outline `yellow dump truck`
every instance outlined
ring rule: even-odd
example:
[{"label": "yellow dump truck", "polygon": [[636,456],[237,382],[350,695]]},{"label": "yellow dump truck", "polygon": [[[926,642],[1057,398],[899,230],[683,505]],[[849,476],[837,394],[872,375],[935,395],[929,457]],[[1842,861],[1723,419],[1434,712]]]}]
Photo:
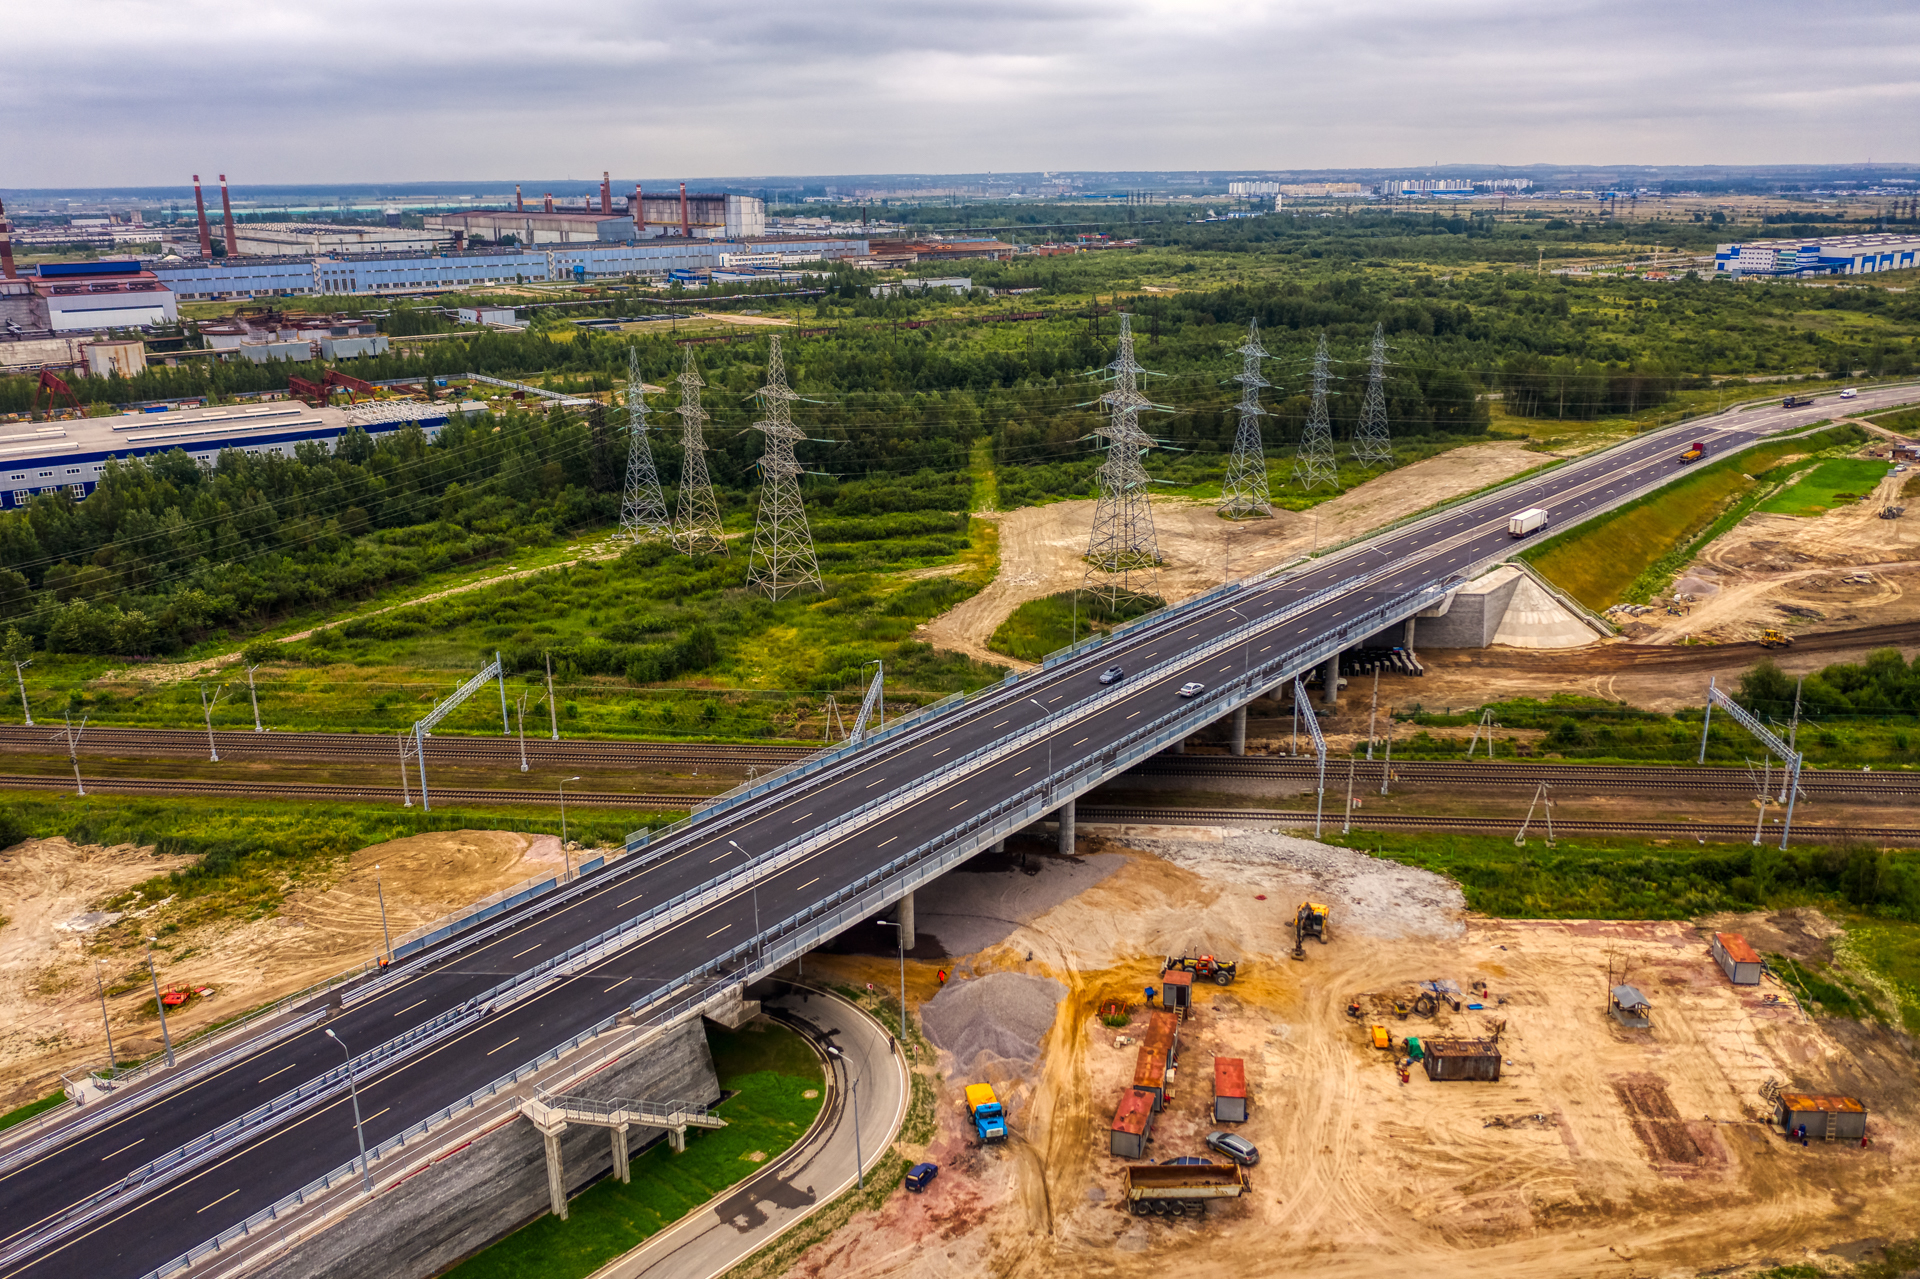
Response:
[{"label": "yellow dump truck", "polygon": [[1250,1183],[1245,1168],[1237,1164],[1194,1163],[1131,1165],[1123,1169],[1123,1188],[1130,1210],[1136,1215],[1202,1214],[1209,1200],[1236,1198],[1250,1192]]}]

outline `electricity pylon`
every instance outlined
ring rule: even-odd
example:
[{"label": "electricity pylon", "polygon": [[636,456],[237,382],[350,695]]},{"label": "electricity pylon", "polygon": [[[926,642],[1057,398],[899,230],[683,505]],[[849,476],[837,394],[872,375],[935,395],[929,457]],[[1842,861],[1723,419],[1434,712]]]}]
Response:
[{"label": "electricity pylon", "polygon": [[674,531],[675,541],[689,556],[705,552],[729,553],[723,533],[719,505],[712,486],[705,457],[703,428],[708,416],[701,405],[700,390],[704,383],[697,370],[691,347],[685,353],[683,372],[677,380],[681,387],[680,419],[683,460]]},{"label": "electricity pylon", "polygon": [[1261,361],[1269,356],[1259,342],[1257,321],[1249,320],[1247,339],[1236,351],[1243,356],[1243,370],[1234,380],[1242,386],[1237,434],[1223,487],[1220,515],[1230,519],[1271,518],[1272,514],[1266,459],[1259,418],[1267,414],[1259,399],[1260,389],[1270,385],[1262,376]]},{"label": "electricity pylon", "polygon": [[1327,344],[1324,332],[1320,336],[1312,368],[1312,396],[1309,414],[1292,473],[1293,481],[1310,490],[1324,484],[1335,489],[1339,488],[1337,465],[1335,461],[1327,403],[1329,377]]},{"label": "electricity pylon", "polygon": [[1384,391],[1384,372],[1386,361],[1386,347],[1382,328],[1378,323],[1372,344],[1369,381],[1352,447],[1353,454],[1358,461],[1369,467],[1392,464],[1393,456]]},{"label": "electricity pylon", "polygon": [[648,437],[647,410],[636,347],[629,346],[629,384],[627,394],[630,444],[620,522],[621,534],[636,542],[655,536],[670,535],[672,531]]},{"label": "electricity pylon", "polygon": [[1160,557],[1148,494],[1149,477],[1141,460],[1152,442],[1138,424],[1139,410],[1154,407],[1138,390],[1143,368],[1135,361],[1129,314],[1119,314],[1119,345],[1114,361],[1105,368],[1112,386],[1100,398],[1107,415],[1093,431],[1108,441],[1108,456],[1098,470],[1099,494],[1086,557],[1088,589],[1115,606],[1125,597],[1156,594]]},{"label": "electricity pylon", "polygon": [[749,584],[766,591],[774,601],[804,586],[824,589],[798,482],[802,469],[795,458],[794,443],[803,436],[791,419],[791,403],[798,396],[788,387],[778,335],[772,338],[767,384],[758,391],[765,417],[752,425],[766,437],[761,462],[761,495],[748,571]]}]

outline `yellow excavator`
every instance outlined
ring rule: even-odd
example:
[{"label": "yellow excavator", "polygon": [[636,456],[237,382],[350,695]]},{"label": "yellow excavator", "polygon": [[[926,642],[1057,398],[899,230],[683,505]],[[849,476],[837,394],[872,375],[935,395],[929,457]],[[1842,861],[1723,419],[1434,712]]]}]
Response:
[{"label": "yellow excavator", "polygon": [[1295,930],[1296,938],[1292,955],[1293,959],[1305,959],[1304,942],[1307,937],[1316,937],[1323,944],[1329,942],[1330,907],[1324,903],[1302,902],[1296,914]]}]

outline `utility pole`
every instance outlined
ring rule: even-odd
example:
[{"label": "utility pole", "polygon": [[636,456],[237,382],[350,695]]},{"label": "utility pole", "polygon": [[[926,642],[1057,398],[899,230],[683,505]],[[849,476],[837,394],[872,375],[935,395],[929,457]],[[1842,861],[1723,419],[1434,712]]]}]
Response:
[{"label": "utility pole", "polygon": [[620,522],[621,533],[635,543],[652,536],[672,535],[672,523],[667,513],[656,468],[651,450],[637,347],[630,344],[627,398],[630,444]]},{"label": "utility pole", "polygon": [[1351,828],[1351,814],[1354,805],[1353,792],[1357,762],[1350,757],[1350,763],[1343,820],[1342,835],[1347,835]]},{"label": "utility pole", "polygon": [[22,704],[25,726],[33,726],[23,674],[24,668],[32,664],[32,659],[22,661],[13,661]]},{"label": "utility pole", "polygon": [[552,740],[558,743],[559,739],[557,727],[557,708],[554,698],[550,652],[543,654],[546,670],[547,698],[549,705]]},{"label": "utility pole", "polygon": [[209,740],[210,762],[220,762],[211,725],[211,712],[219,703],[221,695],[226,690],[224,685],[209,699],[204,682],[200,686],[200,693],[203,704],[203,715]]},{"label": "utility pole", "polygon": [[382,921],[383,937],[386,958],[386,962],[390,964],[393,956],[386,908],[384,902],[384,892],[382,879],[379,873],[381,868],[379,863],[375,863],[376,874],[376,885]]},{"label": "utility pole", "polygon": [[794,443],[804,437],[791,420],[791,403],[799,397],[788,387],[779,335],[772,338],[767,382],[758,392],[765,418],[751,426],[765,437],[765,447],[760,460],[761,496],[749,562],[748,583],[765,592],[772,601],[807,586],[822,592],[824,587],[798,481],[802,469],[794,454]]},{"label": "utility pole", "polygon": [[117,1062],[111,1032],[110,1018],[99,971],[100,960],[96,958],[93,964],[93,972],[96,982],[96,989],[102,1012],[107,1045],[109,1052],[109,1068],[108,1077],[111,1081],[117,1074]]},{"label": "utility pole", "polygon": [[1136,362],[1130,314],[1118,313],[1119,332],[1116,356],[1105,370],[1112,387],[1099,397],[1107,416],[1094,426],[1094,433],[1107,440],[1107,456],[1097,472],[1099,491],[1088,547],[1085,579],[1112,607],[1128,596],[1157,594],[1160,557],[1149,498],[1150,478],[1141,459],[1154,442],[1138,424],[1139,411],[1155,407],[1138,389],[1139,378],[1147,372]]},{"label": "utility pole", "polygon": [[1391,707],[1389,707],[1389,713],[1386,744],[1385,759],[1383,765],[1380,793],[1383,797],[1388,796],[1391,777],[1391,753],[1393,742],[1393,717]]},{"label": "utility pole", "polygon": [[71,762],[74,772],[76,784],[76,794],[81,797],[85,796],[77,760],[77,742],[86,725],[87,717],[83,716],[82,724],[78,733],[72,726],[69,712],[63,711],[63,717],[66,722]]},{"label": "utility pole", "polygon": [[681,387],[681,402],[678,412],[681,422],[682,474],[673,533],[689,556],[703,552],[728,553],[719,506],[706,464],[703,427],[709,416],[701,405],[700,389],[704,384],[697,369],[692,348],[685,350],[683,372],[677,380]]},{"label": "utility pole", "polygon": [[255,725],[256,733],[264,732],[259,715],[254,679],[254,673],[258,668],[258,663],[247,668],[249,691]]},{"label": "utility pole", "polygon": [[1327,399],[1330,376],[1327,343],[1324,330],[1320,336],[1312,366],[1310,411],[1301,442],[1298,448],[1292,477],[1301,487],[1310,491],[1324,484],[1335,490],[1339,489],[1338,470],[1334,455]]},{"label": "utility pole", "polygon": [[153,955],[153,947],[156,937],[147,938],[149,969],[164,1043],[166,1064],[171,1069],[175,1064],[175,1058],[166,1019],[165,1008],[157,978]]},{"label": "utility pole", "polygon": [[[1790,722],[1788,744],[1790,751],[1797,749],[1797,727],[1801,709],[1801,697],[1804,681],[1804,675],[1797,679],[1793,712]],[[1788,787],[1793,784],[1790,771],[1783,765],[1783,781],[1779,802],[1785,803],[1788,797]]]},{"label": "utility pole", "polygon": [[406,762],[406,737],[403,733],[397,735],[396,740],[398,749],[403,788],[403,807],[412,807],[408,784]]},{"label": "utility pole", "polygon": [[1352,447],[1353,457],[1368,467],[1392,464],[1393,455],[1384,391],[1384,372],[1386,361],[1386,347],[1382,326],[1377,322],[1372,344],[1369,381]]},{"label": "utility pole", "polygon": [[1267,414],[1259,399],[1260,389],[1271,385],[1263,378],[1261,361],[1269,356],[1259,341],[1258,321],[1249,320],[1247,338],[1236,351],[1244,357],[1242,371],[1233,380],[1241,384],[1242,392],[1237,410],[1239,422],[1222,494],[1219,513],[1229,519],[1254,518],[1272,518],[1266,457],[1259,419]]},{"label": "utility pole", "polygon": [[524,715],[526,696],[524,690],[517,699],[516,706],[520,756],[520,769],[523,773],[530,771],[525,750]]},{"label": "utility pole", "polygon": [[1374,674],[1369,716],[1369,722],[1366,759],[1370,762],[1373,758],[1374,740],[1378,706],[1378,688],[1380,672],[1377,664]]}]

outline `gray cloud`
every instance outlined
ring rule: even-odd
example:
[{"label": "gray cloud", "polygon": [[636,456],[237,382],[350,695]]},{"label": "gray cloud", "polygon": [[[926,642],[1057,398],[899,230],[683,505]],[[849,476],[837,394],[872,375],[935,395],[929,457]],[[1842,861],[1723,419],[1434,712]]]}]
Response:
[{"label": "gray cloud", "polygon": [[11,61],[0,182],[10,186],[170,184],[223,168],[239,183],[665,174],[947,172],[980,170],[1424,166],[1435,162],[1756,163],[1920,159],[1920,12],[1907,0],[1825,4],[1547,0],[1134,0],[900,4],[869,0],[538,5],[475,2],[290,4],[97,0],[76,33],[73,10],[45,3],[13,14],[13,47],[38,53]]}]

